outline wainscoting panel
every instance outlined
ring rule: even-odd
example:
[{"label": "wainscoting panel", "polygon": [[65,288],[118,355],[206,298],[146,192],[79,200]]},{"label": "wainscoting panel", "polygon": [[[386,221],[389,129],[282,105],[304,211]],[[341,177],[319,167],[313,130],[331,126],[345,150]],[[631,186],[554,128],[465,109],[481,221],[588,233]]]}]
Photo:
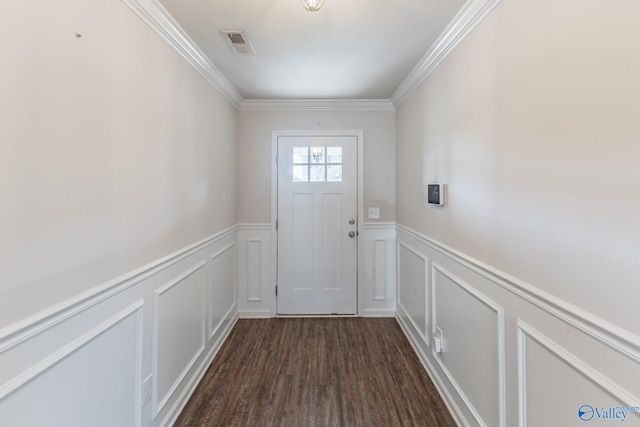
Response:
[{"label": "wainscoting panel", "polygon": [[520,321],[518,327],[520,386],[519,394],[520,406],[520,426],[538,426],[550,421],[565,426],[582,425],[586,422],[625,422],[625,425],[640,425],[640,396],[635,395],[610,380],[606,374],[595,369],[551,339],[524,322]]},{"label": "wainscoting panel", "polygon": [[429,260],[425,255],[403,241],[398,240],[398,309],[402,311],[406,316],[406,320],[411,324],[413,329],[418,333],[422,341],[426,346],[430,345],[429,335],[430,327],[429,323],[430,317],[429,297],[430,291],[428,280],[428,270]]},{"label": "wainscoting panel", "polygon": [[359,239],[359,244],[364,244],[364,277],[359,282],[359,299],[360,303],[359,312],[362,316],[381,317],[391,317],[395,316],[396,300],[396,243],[395,223],[366,223],[364,227],[363,237]]},{"label": "wainscoting panel", "polygon": [[201,261],[167,284],[156,290],[156,297],[154,301],[153,347],[154,351],[152,356],[154,385],[153,401],[154,416],[160,411],[178,388],[180,384],[205,349],[205,269],[206,261]]},{"label": "wainscoting panel", "polygon": [[[398,295],[397,319],[460,426],[556,426],[607,425],[618,422],[625,416],[624,425],[640,425],[640,338],[498,270],[402,225],[397,225]],[[443,345],[442,352],[436,353],[433,337],[441,334]]]},{"label": "wainscoting panel", "polygon": [[141,317],[142,300],[134,304],[48,356],[9,383],[2,386],[2,398],[0,402],[0,424],[8,426],[90,426],[139,425],[140,413],[139,384],[137,380],[141,367],[140,343],[142,338]]},{"label": "wainscoting panel", "polygon": [[236,231],[233,227],[94,288],[0,330],[0,425],[27,427],[56,426],[74,427],[97,426],[120,426],[153,427],[172,425],[237,319],[235,265]]},{"label": "wainscoting panel", "polygon": [[275,311],[272,310],[272,300],[275,296],[275,283],[272,283],[271,270],[271,253],[272,249],[271,238],[271,226],[267,224],[241,224],[238,230],[238,261],[237,266],[238,288],[238,305],[240,316],[244,318],[262,318],[275,316]]},{"label": "wainscoting panel", "polygon": [[209,307],[209,319],[207,331],[208,340],[213,339],[220,330],[223,325],[225,320],[231,315],[230,310],[234,310],[236,307],[235,279],[237,266],[236,261],[236,242],[232,242],[221,249],[209,257],[210,269],[207,291],[207,299]]},{"label": "wainscoting panel", "polygon": [[432,269],[433,299],[433,335],[441,334],[443,352],[433,354],[440,367],[479,423],[483,422],[488,425],[505,426],[502,420],[504,388],[504,358],[502,352],[504,341],[504,314],[502,308],[472,287],[434,262]]}]

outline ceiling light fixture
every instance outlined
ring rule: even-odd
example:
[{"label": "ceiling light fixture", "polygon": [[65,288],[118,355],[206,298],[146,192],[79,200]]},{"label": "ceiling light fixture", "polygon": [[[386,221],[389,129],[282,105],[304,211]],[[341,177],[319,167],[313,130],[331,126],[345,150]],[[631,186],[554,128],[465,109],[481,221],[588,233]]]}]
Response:
[{"label": "ceiling light fixture", "polygon": [[324,0],[301,0],[301,2],[303,6],[307,11],[312,12],[318,11],[323,5],[324,4]]}]

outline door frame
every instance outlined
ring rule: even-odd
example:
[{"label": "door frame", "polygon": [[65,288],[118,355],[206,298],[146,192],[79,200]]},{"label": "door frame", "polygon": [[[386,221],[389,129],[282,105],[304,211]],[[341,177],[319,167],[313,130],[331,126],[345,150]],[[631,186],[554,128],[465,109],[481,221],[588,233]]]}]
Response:
[{"label": "door frame", "polygon": [[364,287],[362,283],[364,276],[363,272],[364,264],[364,247],[361,243],[364,233],[364,193],[364,157],[363,148],[364,130],[357,130],[272,130],[271,153],[271,236],[270,289],[270,313],[272,317],[277,317],[277,299],[275,295],[277,279],[278,258],[277,254],[278,242],[278,234],[276,228],[278,201],[278,171],[277,158],[279,137],[307,137],[348,136],[357,138],[357,231],[358,235],[357,254],[357,277],[356,281],[357,293],[357,316],[361,316],[363,312],[364,293]]}]

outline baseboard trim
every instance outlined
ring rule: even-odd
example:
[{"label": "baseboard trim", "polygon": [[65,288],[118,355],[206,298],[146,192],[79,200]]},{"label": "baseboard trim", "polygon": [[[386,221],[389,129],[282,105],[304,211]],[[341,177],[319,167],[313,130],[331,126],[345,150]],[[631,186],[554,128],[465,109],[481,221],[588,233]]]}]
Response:
[{"label": "baseboard trim", "polygon": [[271,318],[275,317],[271,314],[270,310],[242,310],[240,311],[239,312],[239,318],[242,319],[262,319]]},{"label": "baseboard trim", "polygon": [[[424,368],[438,391],[449,411],[452,415],[457,425],[466,427],[470,426],[456,402],[441,378],[429,360],[421,346],[425,344],[422,342],[412,333],[410,325],[406,323],[405,319],[410,319],[409,315],[399,306],[395,317],[403,332]],[[414,331],[419,335],[419,331]]]},{"label": "baseboard trim", "polygon": [[388,318],[392,318],[396,317],[396,311],[392,309],[384,309],[380,310],[376,309],[365,309],[363,313],[362,312],[362,317]]},{"label": "baseboard trim", "polygon": [[226,325],[223,329],[204,359],[198,367],[197,374],[190,379],[188,384],[183,390],[170,409],[164,419],[160,422],[159,427],[172,426],[176,421],[201,381],[212,362],[231,332],[239,317],[236,311],[230,310],[228,318],[223,321]]}]

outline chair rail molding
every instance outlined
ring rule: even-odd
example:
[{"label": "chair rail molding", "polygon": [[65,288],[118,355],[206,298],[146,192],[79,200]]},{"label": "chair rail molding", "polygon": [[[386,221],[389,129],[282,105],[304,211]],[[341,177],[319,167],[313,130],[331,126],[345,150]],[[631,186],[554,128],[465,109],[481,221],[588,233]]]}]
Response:
[{"label": "chair rail molding", "polygon": [[[564,426],[575,421],[579,406],[574,399],[590,397],[593,404],[608,405],[608,401],[634,408],[640,403],[640,337],[514,277],[399,223],[396,227],[397,237],[397,278],[398,300],[396,316],[403,330],[451,411],[459,425],[515,425],[540,424],[542,413],[557,417]],[[441,353],[428,344],[434,334],[442,342]]]},{"label": "chair rail molding", "polygon": [[[0,408],[0,418],[8,425],[28,425],[61,424],[64,412],[73,411],[77,425],[89,425],[95,417],[95,408],[105,408],[105,422],[111,425],[127,425],[150,427],[170,425],[177,417],[238,318],[236,299],[236,266],[235,262],[237,226],[233,226],[150,263],[82,292],[32,315],[28,315],[0,330]],[[41,412],[33,412],[28,409],[44,390],[56,390],[42,405]],[[90,394],[81,391],[101,382],[106,384]]]}]

